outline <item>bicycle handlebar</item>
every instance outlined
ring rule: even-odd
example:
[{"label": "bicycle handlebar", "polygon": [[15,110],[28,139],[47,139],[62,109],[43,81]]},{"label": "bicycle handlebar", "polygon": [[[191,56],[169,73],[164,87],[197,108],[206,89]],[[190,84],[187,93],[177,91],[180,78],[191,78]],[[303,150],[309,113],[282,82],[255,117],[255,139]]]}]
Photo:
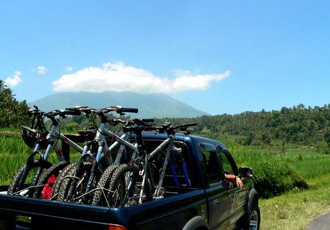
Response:
[{"label": "bicycle handlebar", "polygon": [[168,135],[172,134],[172,135],[176,133],[176,129],[180,129],[182,131],[187,131],[186,135],[187,134],[189,134],[188,129],[188,127],[192,126],[196,126],[198,124],[197,122],[184,124],[175,126],[170,126],[170,124],[169,122],[165,122],[162,127],[157,127],[157,132],[161,133],[165,133],[165,131]]},{"label": "bicycle handlebar", "polygon": [[81,115],[81,111],[77,110],[71,110],[73,111],[69,110],[67,110],[63,112],[67,115]]},{"label": "bicycle handlebar", "polygon": [[66,108],[66,111],[69,111],[74,112],[72,114],[68,113],[71,115],[81,115],[81,113],[85,113],[87,115],[93,112],[96,112],[96,110],[92,108],[90,108],[87,106],[76,106],[72,108]]},{"label": "bicycle handlebar", "polygon": [[138,118],[134,119],[133,120],[132,122],[136,124],[141,125],[148,127],[151,127],[153,124],[150,123],[154,122],[154,119],[136,119]]},{"label": "bicycle handlebar", "polygon": [[154,122],[154,119],[141,119],[141,121],[146,122]]},{"label": "bicycle handlebar", "polygon": [[195,126],[199,123],[195,122],[194,123],[190,123],[179,125],[172,128],[174,129],[178,129],[179,127],[182,131],[184,129],[185,131],[188,127],[193,126]]},{"label": "bicycle handlebar", "polygon": [[154,121],[154,119],[133,119],[132,121],[128,121],[124,127],[123,128],[124,132],[138,132],[146,131],[157,130],[157,128],[152,126],[154,125],[153,124],[149,123]]},{"label": "bicycle handlebar", "polygon": [[115,126],[119,124],[119,123],[124,124],[128,123],[127,122],[123,120],[119,119],[113,119],[109,121],[108,122],[113,126]]},{"label": "bicycle handlebar", "polygon": [[45,116],[49,118],[53,118],[58,115],[62,117],[65,117],[64,110],[55,110],[45,113],[44,114]]},{"label": "bicycle handlebar", "polygon": [[125,112],[134,113],[138,113],[138,109],[136,108],[127,108],[119,106],[112,106],[110,107],[105,108],[100,110],[105,113],[113,111],[116,112],[121,115],[124,115]]},{"label": "bicycle handlebar", "polygon": [[35,115],[40,116],[44,115],[44,112],[39,110],[37,106],[33,106],[37,109],[30,109],[26,112],[22,112],[22,114],[26,114],[30,116]]},{"label": "bicycle handlebar", "polygon": [[54,117],[59,115],[60,116],[63,118],[66,118],[66,115],[80,115],[81,113],[81,111],[79,110],[67,109],[65,110],[54,110],[44,114],[46,116],[49,118]]}]

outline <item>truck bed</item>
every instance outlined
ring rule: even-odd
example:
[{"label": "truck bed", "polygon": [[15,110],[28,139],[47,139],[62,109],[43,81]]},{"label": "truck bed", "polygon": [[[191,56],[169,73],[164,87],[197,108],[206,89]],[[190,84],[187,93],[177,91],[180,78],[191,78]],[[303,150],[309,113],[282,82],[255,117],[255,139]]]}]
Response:
[{"label": "truck bed", "polygon": [[73,229],[77,229],[81,230],[88,229],[108,229],[108,224],[116,224],[125,226],[128,229],[168,229],[171,225],[173,229],[182,228],[183,223],[192,216],[203,214],[207,209],[206,205],[205,194],[203,190],[197,190],[157,200],[144,203],[126,208],[113,208],[87,205],[59,202],[47,200],[7,195],[3,193],[5,186],[1,186],[2,190],[2,194],[0,194],[0,229]]}]

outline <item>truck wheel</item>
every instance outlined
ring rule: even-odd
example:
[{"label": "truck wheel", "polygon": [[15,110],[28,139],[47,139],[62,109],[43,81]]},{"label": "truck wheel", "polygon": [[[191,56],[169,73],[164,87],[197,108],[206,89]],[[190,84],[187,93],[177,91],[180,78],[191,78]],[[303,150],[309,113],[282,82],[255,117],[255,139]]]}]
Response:
[{"label": "truck wheel", "polygon": [[56,180],[51,193],[51,199],[57,200],[59,190],[62,184],[63,180],[71,169],[74,168],[75,168],[76,163],[72,163],[68,165],[59,173],[59,174]]},{"label": "truck wheel", "polygon": [[[126,207],[134,205],[139,203],[139,198],[141,187],[142,178],[139,174],[139,166],[132,164],[125,164],[119,166],[115,171],[112,176],[109,187],[110,192],[108,198],[108,202],[111,207]],[[151,200],[151,188],[149,180],[147,180],[145,186],[142,201]]]},{"label": "truck wheel", "polygon": [[101,206],[107,206],[107,204],[106,200],[109,194],[109,192],[108,190],[111,178],[114,172],[118,167],[118,165],[110,165],[104,172],[101,177],[99,183],[98,181],[97,189],[93,196],[93,198],[92,205]]},{"label": "truck wheel", "polygon": [[247,230],[259,230],[260,228],[260,220],[261,222],[260,210],[257,202],[253,202],[249,214],[247,222],[244,229]]},{"label": "truck wheel", "polygon": [[[36,188],[33,194],[33,197],[36,198],[42,198],[46,199],[51,197],[51,193],[54,187],[54,182],[49,182],[50,178],[54,178],[56,180],[61,170],[63,170],[69,163],[65,161],[61,161],[51,166],[42,176],[39,180],[37,184]],[[44,194],[43,193],[43,192],[45,188],[45,193],[48,193],[48,195]],[[44,187],[47,186],[47,188]]]}]

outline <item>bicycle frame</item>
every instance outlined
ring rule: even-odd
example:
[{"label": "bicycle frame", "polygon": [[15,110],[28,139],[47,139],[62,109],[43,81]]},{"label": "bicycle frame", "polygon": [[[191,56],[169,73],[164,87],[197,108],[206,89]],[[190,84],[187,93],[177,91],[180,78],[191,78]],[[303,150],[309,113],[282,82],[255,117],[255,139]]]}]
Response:
[{"label": "bicycle frame", "polygon": [[[115,163],[119,165],[121,158],[126,150],[125,147],[130,148],[133,152],[130,162],[134,162],[136,155],[138,151],[137,145],[134,145],[129,142],[130,136],[130,132],[126,132],[120,137],[114,133],[109,130],[105,128],[105,121],[101,118],[101,122],[98,129],[94,140],[89,143],[86,143],[83,149],[82,155],[78,162],[76,166],[76,171],[75,176],[78,177],[81,172],[81,168],[85,159],[88,158],[92,159],[92,164],[91,173],[89,177],[88,182],[84,194],[88,194],[92,188],[92,184],[96,174],[96,171],[99,167],[99,163],[101,158],[105,158],[108,166],[109,166]],[[98,148],[95,158],[93,153],[89,153],[89,145],[93,142],[98,142]],[[77,184],[77,179],[74,179],[70,187],[68,194],[68,200],[72,200],[73,192]],[[114,163],[111,155],[111,151],[116,148],[120,143],[121,145]],[[115,141],[109,148],[106,140],[105,135],[112,136]],[[86,199],[84,195],[83,199]]]},{"label": "bicycle frame", "polygon": [[123,152],[125,147],[127,147],[134,151],[130,162],[133,163],[137,153],[138,153],[138,151],[137,144],[133,144],[129,142],[130,138],[130,132],[126,132],[120,137],[114,133],[107,129],[106,130],[105,126],[103,122],[100,126],[100,133],[104,134],[102,136],[104,139],[104,135],[112,136],[113,137],[115,141],[109,149],[108,152],[115,148],[118,144],[121,144],[121,146],[118,152],[120,154],[119,157],[117,156],[115,163],[117,164],[119,163]]},{"label": "bicycle frame", "polygon": [[[37,142],[32,154],[29,157],[27,161],[26,167],[18,185],[16,190],[21,190],[29,173],[30,169],[37,166],[38,167],[30,187],[36,185],[39,179],[44,168],[49,168],[52,164],[47,161],[52,147],[54,146],[55,150],[57,156],[59,161],[63,161],[67,160],[64,157],[58,141],[60,139],[66,142],[66,143],[77,151],[81,153],[83,152],[83,148],[82,148],[77,144],[56,130],[58,124],[58,120],[49,114],[45,116],[47,116],[51,119],[52,123],[50,130],[46,137],[48,144],[43,155],[39,150],[40,146],[39,142]],[[34,159],[36,155],[40,155],[40,159],[39,163],[35,163]],[[29,189],[27,193],[29,197],[32,193],[32,191]],[[37,134],[39,137],[41,135]]]},{"label": "bicycle frame", "polygon": [[[140,205],[142,203],[143,191],[146,181],[149,178],[147,177],[152,178],[152,176],[148,167],[150,159],[157,154],[165,147],[167,146],[166,151],[165,157],[162,168],[161,167],[161,172],[159,180],[157,185],[156,187],[152,181],[151,185],[155,188],[155,191],[153,195],[153,199],[157,199],[161,196],[160,192],[163,182],[165,176],[165,172],[170,158],[171,152],[174,146],[174,139],[172,133],[168,138],[161,143],[158,147],[149,154],[145,154],[145,162],[143,172],[142,188],[140,192],[139,201]],[[178,151],[178,149],[175,150]]]},{"label": "bicycle frame", "polygon": [[[141,204],[142,202],[143,194],[148,177],[149,177],[151,181],[151,185],[155,190],[153,196],[152,194],[153,199],[157,199],[162,198],[162,195],[161,190],[166,171],[166,169],[170,159],[171,153],[173,151],[181,152],[183,150],[180,148],[176,148],[174,144],[174,140],[175,130],[176,128],[180,128],[186,131],[188,126],[192,126],[198,124],[196,123],[181,125],[174,127],[169,127],[170,123],[163,125],[163,128],[158,128],[163,132],[167,132],[168,136],[168,138],[163,141],[160,145],[149,154],[145,154],[145,157],[143,170],[141,173],[143,178],[142,181],[142,189],[140,190],[139,199],[139,203]],[[148,166],[150,159],[161,151],[167,145],[165,157],[162,168],[161,169],[161,174],[159,178],[157,186],[154,185],[152,174],[149,167]],[[127,193],[125,196],[124,201],[127,197]],[[189,181],[189,178],[186,178],[187,181]],[[174,177],[177,175],[173,175]],[[143,141],[142,143],[139,144],[143,144]],[[131,188],[127,189],[130,190]]]},{"label": "bicycle frame", "polygon": [[[51,136],[50,138],[57,141],[59,139],[63,141],[71,147],[78,152],[82,153],[83,152],[83,148],[67,137],[61,133],[59,132],[55,129],[54,133],[52,135],[52,131],[50,134]],[[60,161],[61,161],[65,160],[64,155],[63,157],[62,150],[60,148],[55,146],[55,150]],[[60,149],[57,149],[58,148]]]}]

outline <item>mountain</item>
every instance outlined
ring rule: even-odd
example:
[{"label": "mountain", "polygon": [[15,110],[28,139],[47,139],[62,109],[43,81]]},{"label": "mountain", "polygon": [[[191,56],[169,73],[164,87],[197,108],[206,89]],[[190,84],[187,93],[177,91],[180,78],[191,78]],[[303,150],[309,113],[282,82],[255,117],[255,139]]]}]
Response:
[{"label": "mountain", "polygon": [[56,109],[63,109],[76,106],[76,105],[87,106],[94,108],[102,108],[119,105],[125,107],[139,108],[139,114],[126,114],[132,117],[143,118],[163,118],[167,117],[172,118],[190,118],[209,114],[198,110],[186,104],[174,99],[167,95],[163,94],[142,94],[127,92],[116,92],[94,93],[81,92],[79,93],[58,93],[50,95],[36,101],[28,103],[31,108],[35,104],[43,111],[47,112]]}]

